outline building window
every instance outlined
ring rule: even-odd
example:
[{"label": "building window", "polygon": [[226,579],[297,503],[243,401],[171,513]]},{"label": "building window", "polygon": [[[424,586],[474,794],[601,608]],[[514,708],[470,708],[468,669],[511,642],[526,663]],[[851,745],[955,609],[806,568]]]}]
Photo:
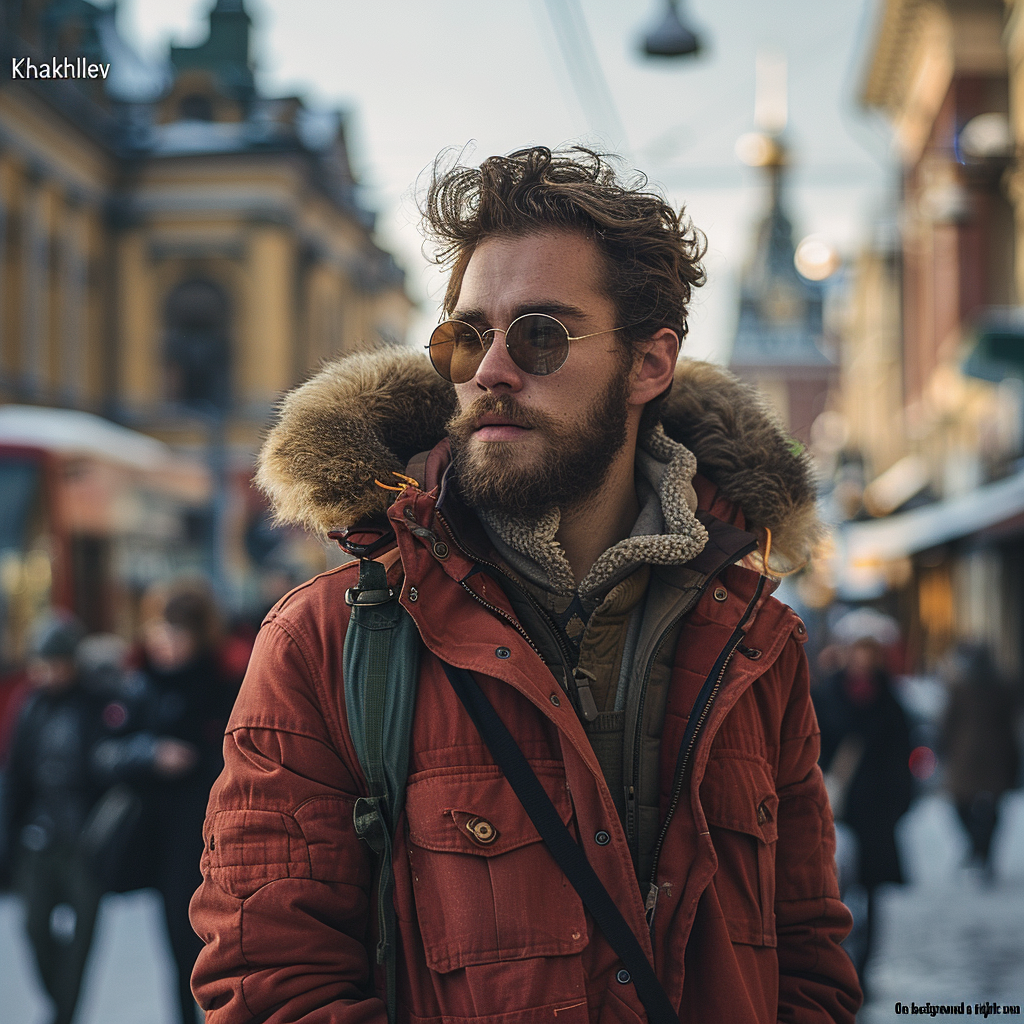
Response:
[{"label": "building window", "polygon": [[207,411],[228,409],[230,405],[230,375],[229,304],[223,289],[208,280],[192,279],[179,284],[168,296],[165,309],[165,334],[164,351],[168,397],[172,400]]}]

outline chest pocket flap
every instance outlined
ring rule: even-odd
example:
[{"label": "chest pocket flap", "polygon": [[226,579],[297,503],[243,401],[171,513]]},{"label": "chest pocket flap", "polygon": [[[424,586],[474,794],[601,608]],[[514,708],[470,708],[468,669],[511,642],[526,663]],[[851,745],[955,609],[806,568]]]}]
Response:
[{"label": "chest pocket flap", "polygon": [[775,861],[778,801],[769,766],[760,759],[718,755],[709,760],[700,788],[700,798],[718,860],[718,866],[713,882],[732,942],[775,947]]},{"label": "chest pocket flap", "polygon": [[[551,856],[510,785],[496,768],[480,768],[411,778],[407,790],[408,850],[416,914],[429,968],[444,973],[476,964],[578,953],[586,945],[586,921],[581,901]],[[572,821],[572,810],[561,767],[533,766],[565,825]]]}]

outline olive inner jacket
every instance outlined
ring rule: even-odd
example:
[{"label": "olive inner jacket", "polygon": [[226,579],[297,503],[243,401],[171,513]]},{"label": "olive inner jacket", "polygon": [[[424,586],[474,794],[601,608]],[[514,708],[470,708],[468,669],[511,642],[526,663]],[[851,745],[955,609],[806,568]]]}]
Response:
[{"label": "olive inner jacket", "polygon": [[[694,591],[679,633],[661,741],[662,832],[656,863],[657,896],[650,921],[614,801],[572,704],[525,635],[503,590],[479,566],[435,506],[439,491],[408,487],[387,511],[398,545],[388,573],[423,640],[406,804],[394,848],[400,1021],[523,1024],[645,1021],[645,1013],[632,983],[620,980],[621,963],[554,862],[447,681],[440,659],[470,671],[513,734],[564,820],[652,961],[682,1022],[853,1021],[861,997],[854,969],[840,945],[852,922],[837,893],[832,819],[818,763],[819,743],[799,618],[772,597],[765,577],[737,563],[707,571],[714,561],[715,517],[742,529],[743,514],[713,486],[697,487],[711,539],[694,566],[651,570]],[[193,974],[193,988],[210,1024],[252,1021],[384,1024],[383,971],[374,964],[376,905],[372,854],[353,832],[352,806],[367,789],[348,733],[341,668],[348,614],[344,593],[358,581],[358,566],[352,563],[319,576],[284,598],[266,618],[227,730],[224,771],[212,792],[204,833],[203,884],[191,902],[192,923],[206,943]],[[686,754],[680,747],[692,712],[701,726]]]}]

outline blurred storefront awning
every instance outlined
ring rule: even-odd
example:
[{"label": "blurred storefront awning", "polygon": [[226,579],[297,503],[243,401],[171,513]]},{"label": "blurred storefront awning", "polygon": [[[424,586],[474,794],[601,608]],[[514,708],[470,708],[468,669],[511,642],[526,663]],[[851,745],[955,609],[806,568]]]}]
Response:
[{"label": "blurred storefront awning", "polygon": [[846,600],[867,600],[884,593],[887,564],[945,543],[990,531],[1005,535],[1024,531],[1024,469],[1011,476],[961,495],[874,521],[845,523],[838,533],[837,591]]},{"label": "blurred storefront awning", "polygon": [[157,468],[173,458],[170,447],[161,441],[83,411],[29,406],[7,405],[0,409],[0,443],[31,445],[66,454],[97,457],[116,462],[131,468],[146,470]]},{"label": "blurred storefront awning", "polygon": [[94,461],[144,478],[149,486],[172,493],[185,500],[200,503],[210,500],[211,484],[209,469],[200,461],[177,452],[165,442],[84,411],[19,405],[0,406],[0,445],[32,447],[67,457]]}]

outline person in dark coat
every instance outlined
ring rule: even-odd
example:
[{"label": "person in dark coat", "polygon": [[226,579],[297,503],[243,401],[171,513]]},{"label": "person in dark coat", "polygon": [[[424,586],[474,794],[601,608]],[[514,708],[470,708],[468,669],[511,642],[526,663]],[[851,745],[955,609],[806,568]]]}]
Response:
[{"label": "person in dark coat", "polygon": [[203,848],[202,828],[211,786],[222,769],[222,739],[240,679],[224,666],[221,656],[223,641],[220,617],[213,596],[199,581],[182,583],[170,589],[159,616],[145,625],[143,670],[149,679],[150,731],[183,740],[195,754],[186,771],[153,787],[147,817],[153,882],[162,894],[168,936],[176,965],[182,1024],[193,1024],[198,1007],[189,988],[192,969],[203,944],[188,922],[189,901],[201,882],[199,863]]},{"label": "person in dark coat", "polygon": [[10,848],[2,859],[10,860],[26,909],[26,928],[43,985],[54,1004],[53,1024],[68,1024],[74,1015],[91,943],[102,890],[78,842],[103,785],[92,770],[91,751],[103,735],[102,702],[84,686],[75,655],[84,636],[82,624],[70,614],[56,611],[45,615],[33,628],[27,674],[32,690],[17,722],[5,776],[3,821]]},{"label": "person in dark coat", "polygon": [[911,804],[913,778],[908,764],[911,751],[910,727],[905,713],[894,695],[891,678],[885,668],[882,638],[868,628],[855,631],[847,647],[846,665],[825,679],[812,693],[821,732],[820,764],[828,782],[836,820],[845,823],[856,837],[858,848],[857,881],[866,894],[862,945],[853,959],[862,982],[874,946],[876,891],[880,884],[904,882],[895,835],[895,825]]},{"label": "person in dark coat", "polygon": [[1003,794],[1017,784],[1020,757],[1015,729],[1017,709],[1011,692],[996,669],[988,652],[979,645],[965,644],[959,646],[945,662],[941,673],[950,690],[940,741],[940,751],[944,754],[946,786],[971,842],[971,859],[979,865],[988,877],[992,878],[991,849],[992,837],[998,822],[999,801]]}]

